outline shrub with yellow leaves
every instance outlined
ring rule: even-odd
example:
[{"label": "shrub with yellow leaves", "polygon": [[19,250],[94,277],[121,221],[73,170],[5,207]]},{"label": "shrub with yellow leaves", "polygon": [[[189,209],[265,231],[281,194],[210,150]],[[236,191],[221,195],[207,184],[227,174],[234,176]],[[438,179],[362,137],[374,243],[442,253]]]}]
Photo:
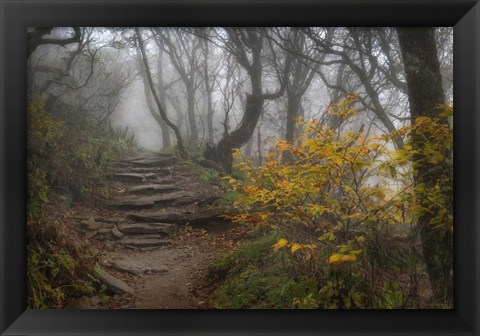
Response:
[{"label": "shrub with yellow leaves", "polygon": [[[271,247],[276,251],[289,247],[292,254],[300,250],[307,250],[306,260],[311,258],[313,250],[321,251],[326,265],[356,267],[359,272],[374,267],[376,262],[368,259],[375,255],[370,249],[378,249],[387,254],[385,246],[396,238],[412,241],[416,240],[414,227],[417,217],[427,211],[435,212],[431,225],[444,226],[451,230],[453,226],[452,212],[445,207],[451,202],[452,192],[450,175],[440,176],[435,190],[422,190],[422,185],[414,185],[414,177],[417,172],[413,163],[422,160],[453,163],[452,145],[454,140],[449,125],[437,119],[423,117],[417,119],[412,126],[405,127],[392,134],[365,137],[364,133],[351,131],[340,132],[323,125],[317,119],[302,124],[304,132],[291,143],[284,140],[276,140],[276,145],[266,156],[265,164],[257,167],[250,161],[241,160],[236,166],[244,175],[244,179],[225,178],[241,196],[234,202],[230,218],[234,221],[270,227],[294,238],[291,243],[284,237]],[[353,94],[347,101],[330,108],[345,120],[352,117],[356,112],[352,107],[356,98]],[[404,148],[398,150],[394,149],[392,139],[401,135],[406,140]],[[417,139],[420,135],[426,139],[419,147]],[[445,116],[451,116],[451,109],[445,107]],[[233,156],[238,159],[242,156],[238,149]],[[288,163],[281,159],[285,155],[289,156]]]}]

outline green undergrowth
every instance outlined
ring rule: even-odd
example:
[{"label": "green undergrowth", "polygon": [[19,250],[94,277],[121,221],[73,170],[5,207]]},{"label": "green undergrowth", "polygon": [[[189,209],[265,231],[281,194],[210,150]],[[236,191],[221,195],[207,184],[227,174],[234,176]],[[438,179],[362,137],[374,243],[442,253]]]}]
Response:
[{"label": "green undergrowth", "polygon": [[[268,232],[262,231],[257,234],[257,238],[239,250],[218,260],[211,268],[208,277],[209,283],[221,283],[215,295],[215,304],[217,308],[226,309],[350,309],[373,308],[374,302],[368,298],[367,289],[363,278],[358,274],[350,272],[347,268],[334,265],[328,266],[321,262],[327,256],[326,252],[318,251],[315,258],[319,268],[315,273],[310,272],[312,260],[307,264],[299,258],[293,255],[286,249],[275,251],[272,247],[282,235],[277,232]],[[385,288],[386,292],[391,296],[391,301],[396,303],[398,292],[393,288]]]},{"label": "green undergrowth", "polygon": [[283,253],[274,253],[271,246],[278,240],[279,235],[275,233],[268,233],[259,237],[238,251],[217,261],[211,270],[209,277],[212,282],[222,282],[215,299],[216,307],[224,309],[237,309],[244,308],[251,309],[290,308],[295,307],[310,308],[307,302],[306,306],[301,299],[305,298],[311,293],[316,291],[317,287],[314,280],[302,275],[295,277],[294,270],[288,260],[288,256]]},{"label": "green undergrowth", "polygon": [[61,213],[66,210],[64,203],[60,209],[59,191],[63,198],[94,205],[108,194],[107,178],[112,170],[111,165],[113,159],[134,151],[133,142],[108,127],[93,126],[88,124],[68,126],[62,121],[54,118],[45,109],[45,104],[41,98],[36,98],[30,102],[27,113],[27,230],[28,238],[27,287],[29,308],[60,308],[70,299],[84,295],[92,295],[102,290],[101,286],[93,276],[93,266],[96,261],[96,256],[80,243],[74,244],[75,239],[67,234],[60,218]]},{"label": "green undergrowth", "polygon": [[195,175],[198,176],[199,180],[205,183],[213,185],[219,185],[222,183],[221,178],[221,173],[217,170],[200,165],[198,162],[190,161],[186,161],[186,164],[190,172]]},{"label": "green undergrowth", "polygon": [[92,296],[100,291],[101,287],[96,279],[91,275],[93,267],[97,259],[94,254],[85,247],[79,249],[69,244],[67,239],[58,232],[58,223],[52,222],[51,218],[44,216],[28,220],[28,239],[27,250],[28,254],[27,265],[28,292],[27,303],[29,308],[40,309],[62,308],[68,300],[83,295]]},{"label": "green undergrowth", "polygon": [[[414,307],[407,284],[399,273],[398,278],[381,277],[382,273],[387,275],[390,269],[377,263],[378,281],[373,286],[366,271],[369,266],[366,262],[367,269],[346,263],[334,264],[328,262],[330,251],[322,249],[320,245],[311,252],[309,259],[302,250],[296,250],[294,254],[290,248],[273,249],[284,238],[289,238],[288,234],[277,231],[257,230],[254,239],[239,250],[217,260],[211,268],[207,278],[210,285],[219,285],[215,295],[215,307],[222,309],[377,309],[401,309]],[[398,253],[398,249],[392,248],[391,254]]]},{"label": "green undergrowth", "polygon": [[224,174],[220,171],[218,169],[207,167],[197,162],[191,161],[183,161],[184,165],[189,172],[197,177],[203,183],[219,187],[220,193],[217,199],[214,200],[205,205],[213,212],[221,214],[225,214],[231,210],[233,202],[241,195],[238,191],[234,191],[224,178]]}]

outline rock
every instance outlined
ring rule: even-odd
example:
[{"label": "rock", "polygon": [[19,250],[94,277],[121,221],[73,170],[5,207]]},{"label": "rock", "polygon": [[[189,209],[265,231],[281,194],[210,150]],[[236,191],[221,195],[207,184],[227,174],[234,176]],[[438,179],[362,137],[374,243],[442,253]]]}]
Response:
[{"label": "rock", "polygon": [[92,217],[87,220],[82,220],[80,223],[80,227],[81,227],[86,230],[91,231],[95,231],[99,229],[100,227],[100,223],[96,222]]},{"label": "rock", "polygon": [[157,239],[165,241],[167,244],[168,245],[172,243],[168,241],[167,241],[165,236],[162,234],[139,234],[132,237],[126,237],[124,238],[142,239]]},{"label": "rock", "polygon": [[118,230],[117,226],[114,226],[111,231],[114,237],[120,239],[124,237],[124,234]]},{"label": "rock", "polygon": [[101,223],[101,229],[109,229],[111,230],[115,225],[116,224],[110,223]]},{"label": "rock", "polygon": [[107,223],[115,224],[123,221],[123,218],[119,217],[111,217],[107,218],[103,217],[98,217],[94,219],[98,222]]},{"label": "rock", "polygon": [[174,192],[160,195],[148,196],[130,196],[120,197],[106,204],[108,207],[118,209],[148,209],[160,204],[168,204],[175,205],[192,203],[195,194],[191,192],[181,191]]},{"label": "rock", "polygon": [[96,275],[99,277],[100,281],[104,283],[110,290],[118,294],[133,293],[133,289],[124,282],[121,280],[116,278],[99,267],[96,267],[95,270]]},{"label": "rock", "polygon": [[143,160],[147,159],[150,160],[154,160],[160,158],[173,158],[172,154],[166,153],[148,153],[144,154],[135,156],[127,157],[116,161],[116,163],[131,163],[138,160]]},{"label": "rock", "polygon": [[101,298],[97,296],[92,296],[94,297],[90,297],[89,300],[91,306],[96,307],[100,304],[102,300],[101,299]]},{"label": "rock", "polygon": [[139,222],[157,222],[179,224],[204,224],[213,221],[224,220],[218,215],[214,215],[207,213],[186,213],[171,212],[167,213],[153,213],[133,214],[129,214],[127,217],[132,220]]},{"label": "rock", "polygon": [[143,158],[131,161],[131,165],[142,167],[162,166],[164,167],[172,165],[175,163],[175,159],[172,157],[159,157],[157,158]]},{"label": "rock", "polygon": [[117,260],[113,262],[112,261],[111,267],[119,271],[122,271],[131,273],[136,275],[140,275],[149,272],[164,273],[168,272],[168,269],[164,268],[152,268],[139,262],[132,260]]},{"label": "rock", "polygon": [[115,173],[113,176],[115,179],[128,182],[143,182],[149,179],[153,179],[156,178],[156,174],[152,173],[143,174],[135,173]]},{"label": "rock", "polygon": [[84,296],[80,296],[82,297],[78,298],[71,302],[66,306],[65,305],[65,309],[92,309],[95,307],[92,307],[91,303],[88,297]]},{"label": "rock", "polygon": [[152,251],[157,250],[161,248],[161,246],[153,246],[141,248],[131,246],[127,246],[125,247],[129,248],[142,251]]},{"label": "rock", "polygon": [[97,233],[101,235],[105,235],[108,236],[111,232],[112,234],[112,232],[111,228],[102,228],[98,230]]},{"label": "rock", "polygon": [[125,246],[129,247],[138,248],[153,247],[157,247],[171,245],[171,242],[167,240],[156,238],[147,238],[141,237],[143,238],[125,238],[121,240],[119,240],[119,243]]},{"label": "rock", "polygon": [[136,173],[140,174],[153,173],[157,175],[167,175],[171,173],[171,172],[169,168],[149,167],[133,167],[126,166],[116,169],[117,174],[118,173]]},{"label": "rock", "polygon": [[181,199],[190,199],[194,197],[196,195],[192,192],[182,191],[175,191],[177,192],[173,192],[165,194],[154,196],[154,200],[153,198],[155,204],[159,204],[172,203],[173,201],[177,201]]},{"label": "rock", "polygon": [[121,232],[125,234],[160,234],[167,235],[171,234],[176,231],[177,227],[173,224],[161,223],[136,223],[132,224],[122,224],[118,227]]},{"label": "rock", "polygon": [[140,194],[144,193],[153,192],[161,193],[162,192],[178,190],[178,189],[175,185],[171,184],[150,184],[146,185],[139,185],[131,187],[126,190],[126,193]]},{"label": "rock", "polygon": [[85,238],[87,239],[91,239],[97,235],[97,231],[89,231],[85,233]]},{"label": "rock", "polygon": [[154,199],[150,195],[149,197],[139,198],[130,198],[126,197],[122,198],[118,198],[114,200],[107,203],[106,206],[110,208],[122,210],[137,209],[149,209],[154,207],[155,205]]},{"label": "rock", "polygon": [[173,179],[169,178],[156,178],[158,179],[152,181],[156,183],[156,184],[165,185],[173,184],[176,182]]},{"label": "rock", "polygon": [[187,196],[171,201],[169,205],[172,206],[178,206],[190,204],[195,203],[198,199],[194,196]]}]

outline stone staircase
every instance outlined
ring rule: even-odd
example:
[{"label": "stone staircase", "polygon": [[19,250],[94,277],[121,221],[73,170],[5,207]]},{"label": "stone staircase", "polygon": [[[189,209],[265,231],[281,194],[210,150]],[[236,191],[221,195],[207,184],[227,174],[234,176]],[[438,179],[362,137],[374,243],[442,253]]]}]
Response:
[{"label": "stone staircase", "polygon": [[[220,216],[209,213],[205,208],[218,198],[198,180],[197,176],[180,164],[176,164],[174,157],[166,155],[162,156],[143,155],[135,157],[115,161],[111,184],[118,190],[118,194],[105,203],[101,215],[86,215],[82,217],[76,217],[77,228],[88,242],[107,241],[102,247],[106,253],[95,269],[97,278],[106,285],[112,295],[133,295],[140,287],[128,285],[130,276],[140,277],[154,275],[154,279],[166,279],[161,276],[178,274],[177,258],[185,258],[185,250],[181,244],[183,237],[174,235],[182,225],[207,225],[211,222],[224,221]],[[98,301],[96,297],[91,298],[81,297],[70,305],[69,308],[95,308],[98,304],[91,304],[91,300]],[[117,272],[128,273],[131,276],[119,275]],[[110,271],[104,270],[105,265]]]},{"label": "stone staircase", "polygon": [[[181,190],[175,183],[174,169],[175,159],[171,156],[143,156],[121,159],[114,163],[115,171],[112,177],[114,183],[123,191],[121,195],[114,198],[106,204],[107,208],[117,211],[118,216],[114,218],[90,217],[79,218],[79,229],[87,239],[110,240],[126,248],[145,250],[155,249],[172,244],[169,237],[177,231],[179,225],[205,223],[218,218],[205,213],[190,213],[182,211],[182,207],[202,200],[192,191]],[[165,206],[175,211],[164,211]]]}]

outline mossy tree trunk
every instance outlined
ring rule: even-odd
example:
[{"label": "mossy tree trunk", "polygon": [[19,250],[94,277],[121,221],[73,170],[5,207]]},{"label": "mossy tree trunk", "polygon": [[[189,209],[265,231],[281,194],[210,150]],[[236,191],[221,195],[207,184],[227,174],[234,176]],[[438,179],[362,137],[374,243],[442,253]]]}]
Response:
[{"label": "mossy tree trunk", "polygon": [[[422,116],[435,117],[439,114],[438,104],[444,104],[444,94],[435,41],[435,32],[433,28],[397,28],[408,87],[408,95],[411,113],[411,123],[415,123],[416,118]],[[418,217],[418,222],[427,269],[435,300],[439,303],[451,305],[453,297],[453,235],[451,231],[443,228],[439,228],[431,224],[432,219],[437,214],[428,212]],[[420,159],[417,155],[414,159],[415,175],[415,184],[424,184],[426,191],[433,190],[440,179],[445,181],[445,176],[452,176],[452,168],[446,164],[433,164]],[[425,137],[413,138],[413,146],[415,150],[421,147]],[[442,206],[452,213],[452,196],[445,198],[447,202]],[[428,201],[425,196],[418,194],[420,206],[428,207]]]}]

